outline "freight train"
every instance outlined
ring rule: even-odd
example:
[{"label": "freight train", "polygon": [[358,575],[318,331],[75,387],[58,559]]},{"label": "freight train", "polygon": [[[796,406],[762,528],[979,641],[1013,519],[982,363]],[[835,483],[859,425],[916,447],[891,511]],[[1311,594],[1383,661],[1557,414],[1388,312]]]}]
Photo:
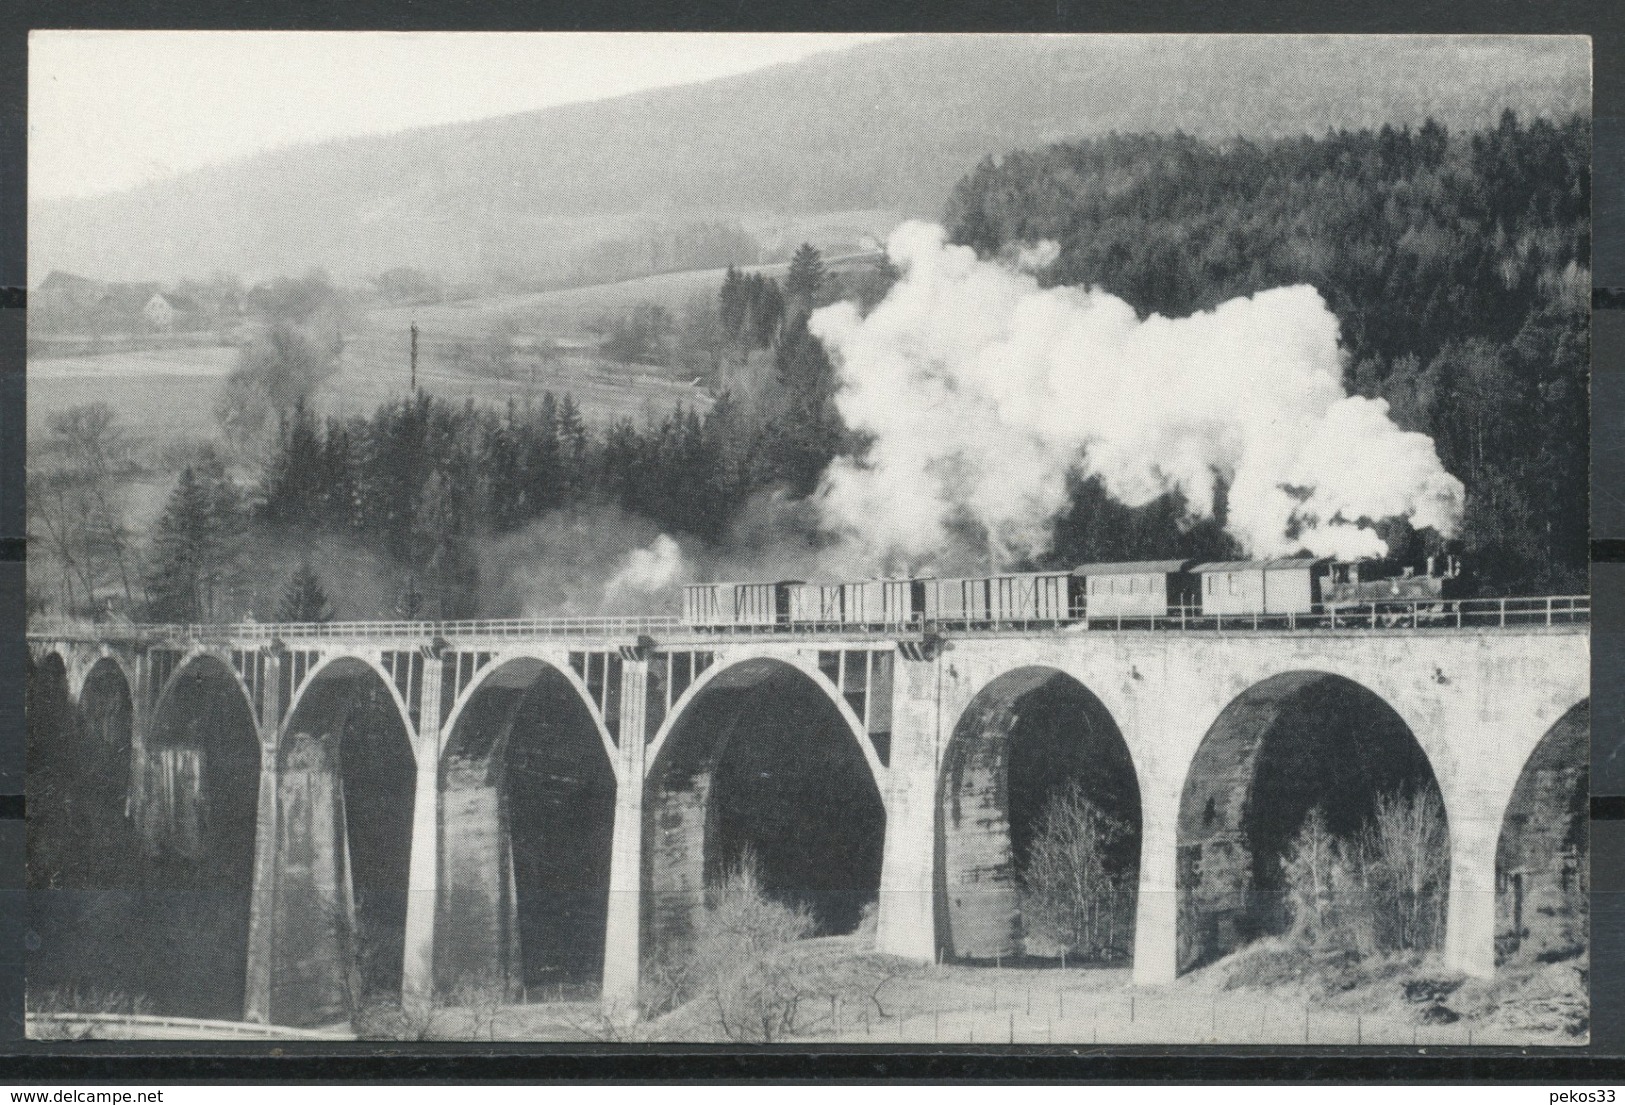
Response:
[{"label": "freight train", "polygon": [[905,578],[826,583],[789,580],[770,582],[702,583],[685,586],[682,621],[699,630],[847,627],[883,630],[927,626],[1065,626],[1097,620],[1193,619],[1244,615],[1351,614],[1440,614],[1460,593],[1460,564],[1452,558],[1430,558],[1424,570],[1387,561],[1296,557],[1265,560],[1211,562],[1172,560],[1087,564],[1072,569],[959,578]]}]

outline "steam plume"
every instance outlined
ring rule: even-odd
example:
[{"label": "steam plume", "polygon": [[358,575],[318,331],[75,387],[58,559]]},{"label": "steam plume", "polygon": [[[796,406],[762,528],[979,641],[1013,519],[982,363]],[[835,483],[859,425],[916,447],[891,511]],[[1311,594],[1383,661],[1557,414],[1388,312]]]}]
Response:
[{"label": "steam plume", "polygon": [[605,604],[611,608],[627,597],[645,597],[673,590],[690,575],[690,570],[679,543],[663,532],[648,547],[633,549],[605,585]]},{"label": "steam plume", "polygon": [[1269,290],[1184,319],[1138,318],[1132,306],[1104,291],[1075,287],[1040,288],[1031,271],[1055,258],[1047,242],[1020,252],[1013,267],[980,260],[971,249],[947,244],[942,228],[913,221],[894,232],[887,249],[903,276],[866,318],[847,302],[816,311],[809,324],[834,359],[844,385],[835,400],[848,425],[874,439],[863,459],[840,458],[826,471],[820,495],[825,525],[867,548],[874,562],[929,563],[963,520],[980,523],[1001,562],[1044,548],[1051,520],[1066,506],[1068,473],[1096,474],[1113,497],[1135,507],[1177,488],[1200,515],[1211,512],[1218,479],[1228,484],[1228,529],[1255,556],[1288,555],[1301,549],[1345,557],[1386,551],[1370,523],[1395,516],[1451,536],[1460,522],[1464,487],[1442,467],[1430,437],[1402,431],[1389,419],[1386,401],[1347,396],[1342,387],[1337,321],[1315,289],[1304,285]]}]

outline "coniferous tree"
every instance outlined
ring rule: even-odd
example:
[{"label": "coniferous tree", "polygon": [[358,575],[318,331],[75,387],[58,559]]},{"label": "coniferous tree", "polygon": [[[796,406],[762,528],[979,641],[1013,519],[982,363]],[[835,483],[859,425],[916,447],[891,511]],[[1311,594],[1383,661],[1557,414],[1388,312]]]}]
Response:
[{"label": "coniferous tree", "polygon": [[317,574],[308,561],[301,561],[285,587],[277,615],[278,620],[284,622],[326,622],[332,620],[332,613],[327,595]]},{"label": "coniferous tree", "polygon": [[728,266],[719,294],[719,313],[724,333],[729,340],[738,341],[741,337],[749,311],[749,290],[745,277],[734,266]]},{"label": "coniferous tree", "polygon": [[786,300],[804,313],[815,305],[818,296],[824,285],[826,272],[820,251],[809,243],[804,243],[794,252],[787,272],[784,291]]},{"label": "coniferous tree", "polygon": [[524,444],[521,448],[524,489],[524,515],[528,521],[565,504],[568,491],[562,466],[557,400],[551,391],[545,393],[536,416],[525,424]]},{"label": "coniferous tree", "polygon": [[292,408],[280,415],[278,441],[262,485],[263,497],[260,507],[261,516],[272,524],[288,527],[308,527],[323,521],[324,472],[322,468],[323,450],[321,435],[313,412],[308,408],[303,397],[295,398]]},{"label": "coniferous tree", "polygon": [[833,397],[837,387],[837,379],[832,365],[821,343],[808,331],[806,315],[799,315],[788,320],[775,351],[775,364],[778,378],[790,409],[802,415],[824,416],[824,409]]},{"label": "coniferous tree", "polygon": [[785,314],[785,302],[776,280],[757,274],[751,278],[748,316],[746,325],[753,348],[767,348],[772,344],[778,333]]},{"label": "coniferous tree", "polygon": [[573,397],[566,394],[559,403],[557,415],[557,432],[560,462],[560,480],[562,496],[565,502],[577,501],[582,497],[588,477],[588,457],[589,435],[585,422]]},{"label": "coniferous tree", "polygon": [[357,430],[351,423],[330,418],[323,436],[319,461],[320,480],[318,488],[321,518],[326,526],[338,533],[353,533],[361,527],[362,513],[358,484],[360,476],[361,457],[357,442]]},{"label": "coniferous tree", "polygon": [[207,452],[197,463],[184,468],[160,518],[154,534],[154,552],[147,585],[149,600],[148,618],[158,621],[187,622],[214,622],[236,616],[235,592],[241,582],[246,524],[243,497],[217,457]]}]

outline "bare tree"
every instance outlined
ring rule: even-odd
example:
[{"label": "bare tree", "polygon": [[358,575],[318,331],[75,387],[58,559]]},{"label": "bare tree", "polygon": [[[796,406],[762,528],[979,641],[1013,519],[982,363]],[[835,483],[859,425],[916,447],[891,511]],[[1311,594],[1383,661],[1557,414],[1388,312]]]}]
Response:
[{"label": "bare tree", "polygon": [[1331,834],[1322,810],[1318,806],[1310,812],[1288,852],[1281,860],[1286,890],[1286,902],[1293,936],[1302,943],[1313,946],[1337,938],[1344,926],[1337,912],[1347,903],[1337,901],[1336,886],[1346,878],[1340,842]]},{"label": "bare tree", "polygon": [[1430,790],[1416,795],[1380,795],[1373,815],[1361,833],[1358,844],[1361,871],[1378,946],[1384,950],[1436,948],[1442,938],[1448,883],[1448,841],[1444,815],[1438,795]]},{"label": "bare tree", "polygon": [[132,536],[126,524],[126,494],[136,468],[132,444],[111,407],[102,401],[61,410],[49,420],[50,435],[30,458],[27,487],[31,530],[59,571],[59,598],[65,611],[99,614],[108,589],[121,596],[126,610],[136,604],[131,566]]},{"label": "bare tree", "polygon": [[1333,837],[1321,809],[1312,810],[1282,863],[1292,938],[1307,946],[1336,946],[1367,954],[1436,948],[1443,935],[1448,882],[1447,832],[1441,802],[1435,792],[1379,795],[1372,815],[1352,838]]},{"label": "bare tree", "polygon": [[1128,912],[1134,907],[1127,872],[1112,860],[1130,827],[1106,815],[1088,799],[1081,785],[1073,781],[1046,805],[1021,875],[1023,916],[1033,934],[1081,958],[1108,958],[1123,951],[1129,933]]}]

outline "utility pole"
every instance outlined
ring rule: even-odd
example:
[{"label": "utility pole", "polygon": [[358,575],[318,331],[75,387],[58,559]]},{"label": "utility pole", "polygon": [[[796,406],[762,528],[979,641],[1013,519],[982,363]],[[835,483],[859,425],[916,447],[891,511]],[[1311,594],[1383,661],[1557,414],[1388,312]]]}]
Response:
[{"label": "utility pole", "polygon": [[414,320],[410,326],[410,370],[411,392],[414,396],[417,391],[416,375],[418,356],[418,329]]}]

